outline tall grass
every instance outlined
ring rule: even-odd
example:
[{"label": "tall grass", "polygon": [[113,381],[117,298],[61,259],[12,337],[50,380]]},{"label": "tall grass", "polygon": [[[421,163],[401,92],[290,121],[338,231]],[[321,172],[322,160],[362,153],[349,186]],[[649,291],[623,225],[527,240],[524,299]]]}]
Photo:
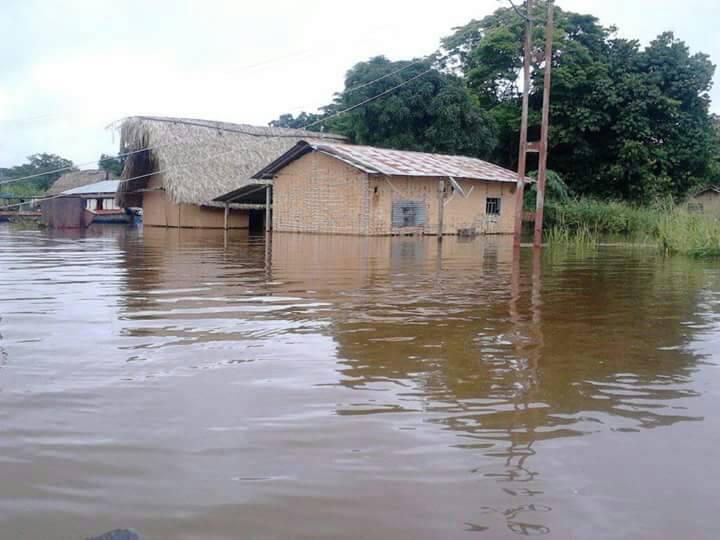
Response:
[{"label": "tall grass", "polygon": [[554,226],[546,232],[546,239],[550,246],[556,246],[573,247],[577,252],[582,252],[595,249],[598,245],[600,236],[597,232],[593,231],[586,227],[582,227],[576,230],[572,230],[558,226]]},{"label": "tall grass", "polygon": [[597,246],[601,235],[622,235],[631,243],[655,243],[659,251],[665,254],[683,254],[695,257],[720,257],[720,219],[705,215],[689,213],[682,208],[674,206],[670,200],[646,207],[634,206],[626,203],[602,201],[588,198],[577,198],[550,205],[546,208],[547,241],[551,244],[571,245],[585,249]]},{"label": "tall grass", "polygon": [[657,233],[658,248],[665,254],[683,254],[698,258],[711,257],[720,257],[720,220],[697,214],[690,214],[686,212],[676,210],[666,214],[659,219]]},{"label": "tall grass", "polygon": [[640,207],[616,201],[604,201],[588,198],[569,199],[561,204],[549,205],[546,212],[547,218],[546,222],[550,227],[557,226],[574,231],[586,229],[599,234],[632,235],[651,235],[655,233],[659,218],[665,210],[661,209],[660,205],[653,207]]}]

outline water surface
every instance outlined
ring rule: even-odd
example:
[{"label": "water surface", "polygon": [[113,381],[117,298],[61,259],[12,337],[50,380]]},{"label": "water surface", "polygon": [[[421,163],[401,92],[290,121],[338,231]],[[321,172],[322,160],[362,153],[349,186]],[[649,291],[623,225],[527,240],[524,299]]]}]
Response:
[{"label": "water surface", "polygon": [[114,528],[133,527],[148,539],[293,538],[511,538],[529,536],[556,538],[719,538],[717,508],[720,389],[720,265],[609,246],[588,254],[548,252],[537,258],[528,247],[514,260],[510,238],[451,239],[363,238],[275,234],[270,242],[248,233],[99,227],[80,232],[39,231],[0,225],[0,529],[2,538],[82,538]]}]

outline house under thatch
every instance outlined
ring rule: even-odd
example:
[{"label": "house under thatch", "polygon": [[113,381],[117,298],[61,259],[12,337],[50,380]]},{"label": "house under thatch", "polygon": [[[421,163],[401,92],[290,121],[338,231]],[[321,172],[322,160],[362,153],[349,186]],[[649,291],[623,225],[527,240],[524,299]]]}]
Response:
[{"label": "house under thatch", "polygon": [[252,203],[230,205],[230,211],[226,213],[224,204],[212,201],[218,196],[241,187],[251,176],[302,140],[344,141],[342,136],[291,129],[263,127],[202,120],[145,116],[126,118],[120,125],[121,152],[135,152],[148,147],[148,150],[127,155],[122,179],[132,179],[120,185],[117,201],[120,207],[143,207],[143,224],[150,226],[210,228],[247,228],[250,223],[250,212],[256,209],[258,216],[264,215],[264,200]]},{"label": "house under thatch", "polygon": [[85,186],[106,180],[113,179],[106,170],[80,170],[68,172],[58,178],[47,191],[47,195],[57,195],[65,191]]}]

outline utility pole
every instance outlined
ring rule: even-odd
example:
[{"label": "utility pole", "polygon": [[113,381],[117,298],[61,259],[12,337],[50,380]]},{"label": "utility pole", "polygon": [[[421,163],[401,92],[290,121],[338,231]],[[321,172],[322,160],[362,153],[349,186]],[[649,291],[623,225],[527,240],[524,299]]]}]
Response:
[{"label": "utility pole", "polygon": [[526,168],[526,163],[528,147],[527,135],[528,123],[529,90],[530,80],[530,66],[532,51],[532,26],[531,13],[533,0],[526,0],[526,26],[524,52],[522,110],[521,115],[520,138],[518,162],[518,174],[515,198],[515,219],[513,240],[515,246],[520,246],[522,230],[524,201],[524,195]]},{"label": "utility pole", "polygon": [[438,229],[438,234],[437,239],[440,243],[443,239],[444,219],[444,195],[445,187],[444,180],[440,180],[438,184],[438,223],[439,221]]},{"label": "utility pole", "polygon": [[548,139],[550,94],[551,84],[551,69],[554,23],[553,25],[554,11],[553,0],[547,0],[548,10],[546,28],[545,64],[542,111],[541,138],[539,148],[539,158],[536,197],[536,208],[534,226],[534,246],[539,248],[542,244],[543,220],[544,216],[544,202],[547,174]]}]

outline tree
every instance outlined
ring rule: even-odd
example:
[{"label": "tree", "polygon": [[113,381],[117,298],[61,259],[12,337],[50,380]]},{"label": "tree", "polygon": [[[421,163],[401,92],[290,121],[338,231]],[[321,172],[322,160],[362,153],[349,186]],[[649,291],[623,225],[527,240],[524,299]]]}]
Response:
[{"label": "tree", "polygon": [[313,131],[320,131],[320,125],[314,125],[310,126],[325,116],[324,114],[320,114],[301,112],[296,118],[291,114],[283,114],[277,119],[269,122],[270,127],[303,129],[307,129]]},{"label": "tree", "polygon": [[98,162],[98,167],[102,170],[109,172],[112,176],[117,177],[121,177],[124,165],[124,158],[120,158],[115,156],[109,155],[102,153]]},{"label": "tree", "polygon": [[[305,113],[295,119],[290,115],[283,115],[269,125],[296,128],[300,118],[314,122],[323,118],[329,118],[313,128],[317,130],[323,127],[333,132],[345,135],[354,143],[401,149],[486,157],[496,144],[495,126],[492,118],[481,109],[477,101],[468,92],[460,78],[433,68],[429,62],[417,61],[392,62],[381,56],[357,64],[347,73],[344,90],[337,95],[332,103],[322,108],[321,113],[313,115]],[[338,116],[333,114],[353,107],[358,107]],[[384,92],[389,93],[376,99],[371,99]]]},{"label": "tree", "polygon": [[[615,28],[601,26],[594,17],[556,9],[556,26],[554,38],[549,166],[563,175],[575,192],[640,201],[667,195],[679,196],[708,176],[712,142],[708,95],[714,68],[705,54],[690,54],[686,45],[669,33],[662,34],[645,49],[641,49],[637,41],[614,38]],[[524,21],[510,8],[501,8],[491,15],[460,28],[444,40],[437,57],[446,70],[463,76],[468,88],[491,114],[498,125],[499,146],[494,158],[506,166],[515,167],[519,134],[520,100],[518,85],[522,65]],[[540,0],[532,14],[535,24],[531,99],[530,138],[537,138],[544,66],[540,63],[547,4]]]},{"label": "tree", "polygon": [[15,192],[15,190],[21,190],[25,194],[37,194],[46,191],[62,174],[75,169],[72,161],[53,154],[39,153],[27,157],[28,163],[7,168],[0,168],[0,182],[28,176],[35,177],[24,181],[8,183],[3,186],[3,191]]}]

